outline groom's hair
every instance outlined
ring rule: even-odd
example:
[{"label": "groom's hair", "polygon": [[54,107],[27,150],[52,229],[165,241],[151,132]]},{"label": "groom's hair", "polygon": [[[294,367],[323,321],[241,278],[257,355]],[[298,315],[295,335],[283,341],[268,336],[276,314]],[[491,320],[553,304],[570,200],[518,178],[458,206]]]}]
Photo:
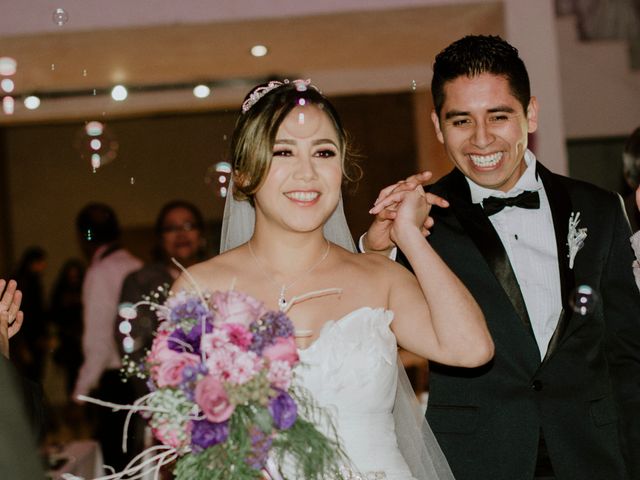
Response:
[{"label": "groom's hair", "polygon": [[530,99],[530,86],[529,77],[523,61],[519,56],[517,49],[498,36],[470,35],[462,38],[448,46],[437,55],[433,67],[433,73],[431,88],[435,110],[439,118],[445,99],[445,93],[444,88],[447,82],[452,81],[461,76],[472,78],[485,73],[502,76],[507,80],[512,94],[521,104],[526,113]]},{"label": "groom's hair", "polygon": [[315,87],[306,83],[303,89],[299,80],[272,87],[272,83],[259,84],[246,95],[244,105],[251,99],[248,108],[244,108],[237,121],[231,140],[231,150],[233,170],[234,195],[237,200],[251,200],[266,177],[270,167],[277,131],[288,114],[298,105],[315,105],[327,114],[337,133],[343,162],[344,177],[351,181],[356,179],[358,169],[353,160],[353,154],[348,135],[344,128],[337,112],[329,100]]}]

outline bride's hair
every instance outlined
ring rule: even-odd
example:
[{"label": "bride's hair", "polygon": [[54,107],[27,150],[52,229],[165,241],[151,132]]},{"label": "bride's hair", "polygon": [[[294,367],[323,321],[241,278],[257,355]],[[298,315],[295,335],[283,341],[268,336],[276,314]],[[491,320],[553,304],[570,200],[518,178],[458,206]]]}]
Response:
[{"label": "bride's hair", "polygon": [[343,175],[347,180],[354,181],[358,179],[359,169],[355,163],[351,144],[337,112],[331,103],[313,86],[302,80],[289,82],[271,82],[257,86],[250,91],[245,98],[242,111],[236,123],[231,142],[231,152],[233,168],[234,196],[237,200],[248,200],[252,202],[253,196],[260,187],[268,172],[270,167],[276,135],[281,124],[292,109],[299,105],[315,105],[327,114],[337,132],[342,160]]}]

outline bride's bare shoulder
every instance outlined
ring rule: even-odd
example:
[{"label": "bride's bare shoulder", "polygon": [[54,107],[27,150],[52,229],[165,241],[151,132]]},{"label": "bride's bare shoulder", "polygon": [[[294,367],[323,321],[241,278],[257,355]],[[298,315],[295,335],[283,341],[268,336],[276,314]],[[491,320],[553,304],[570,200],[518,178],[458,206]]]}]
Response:
[{"label": "bride's bare shoulder", "polygon": [[367,275],[375,275],[381,273],[391,275],[403,273],[404,268],[394,261],[383,255],[372,253],[352,253],[338,247],[341,257],[341,261],[346,265],[350,265],[363,273]]},{"label": "bride's bare shoulder", "polygon": [[243,265],[242,253],[240,249],[234,249],[192,266],[187,269],[188,274],[183,273],[178,279],[174,285],[174,289],[188,288],[192,280],[196,282],[200,288],[211,290],[228,289],[236,276],[237,278],[239,265]]}]

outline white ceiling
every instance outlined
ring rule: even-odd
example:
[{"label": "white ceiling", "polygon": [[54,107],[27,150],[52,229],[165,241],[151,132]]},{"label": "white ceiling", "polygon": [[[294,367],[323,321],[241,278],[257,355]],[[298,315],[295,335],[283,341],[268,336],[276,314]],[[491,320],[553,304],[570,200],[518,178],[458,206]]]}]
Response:
[{"label": "white ceiling", "polygon": [[[236,107],[256,79],[272,76],[311,78],[325,93],[338,94],[406,90],[425,87],[430,79],[430,66],[436,53],[454,39],[473,33],[503,33],[503,10],[500,2],[479,1],[471,3],[450,0],[443,6],[427,0],[408,0],[403,2],[351,0],[316,2],[302,11],[295,6],[311,2],[219,1],[190,0],[181,2],[161,0],[77,0],[54,3],[42,0],[0,0],[0,56],[11,56],[18,61],[15,97],[37,92],[44,96],[75,91],[85,94],[57,99],[45,99],[38,110],[28,111],[18,101],[14,115],[0,115],[0,124],[9,124],[130,115]],[[200,82],[213,82],[217,86],[209,98],[199,101],[185,88],[155,91],[150,87],[190,85]],[[131,93],[126,102],[115,103],[105,92],[117,83],[145,90]],[[250,46],[259,43],[268,45],[270,52],[266,57],[254,58],[249,53]],[[69,18],[63,26],[57,26],[51,17],[57,7],[64,8]],[[104,11],[108,2],[110,13]],[[403,8],[390,8],[398,4]]]}]

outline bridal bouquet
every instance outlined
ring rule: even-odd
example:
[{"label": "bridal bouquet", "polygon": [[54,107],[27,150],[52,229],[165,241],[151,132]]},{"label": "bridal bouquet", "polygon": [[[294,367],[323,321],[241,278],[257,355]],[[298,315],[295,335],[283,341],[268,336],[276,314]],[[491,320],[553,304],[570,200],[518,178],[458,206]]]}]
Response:
[{"label": "bridal bouquet", "polygon": [[[292,384],[293,368],[298,362],[293,325],[285,313],[267,310],[261,302],[241,292],[231,290],[209,294],[185,291],[169,295],[163,305],[147,301],[121,306],[120,315],[128,322],[136,318],[136,308],[142,304],[151,304],[160,322],[151,348],[142,364],[131,361],[123,368],[130,375],[146,378],[151,392],[128,408],[146,415],[155,437],[163,445],[150,448],[161,452],[156,458],[155,469],[176,459],[174,478],[183,480],[246,479],[279,478],[278,466],[286,461],[296,466],[299,478],[316,479],[332,477],[338,469],[341,453],[339,445],[318,431],[310,419],[317,420],[321,413],[301,390]],[[145,467],[141,457],[133,460],[124,473],[138,476]]]}]

